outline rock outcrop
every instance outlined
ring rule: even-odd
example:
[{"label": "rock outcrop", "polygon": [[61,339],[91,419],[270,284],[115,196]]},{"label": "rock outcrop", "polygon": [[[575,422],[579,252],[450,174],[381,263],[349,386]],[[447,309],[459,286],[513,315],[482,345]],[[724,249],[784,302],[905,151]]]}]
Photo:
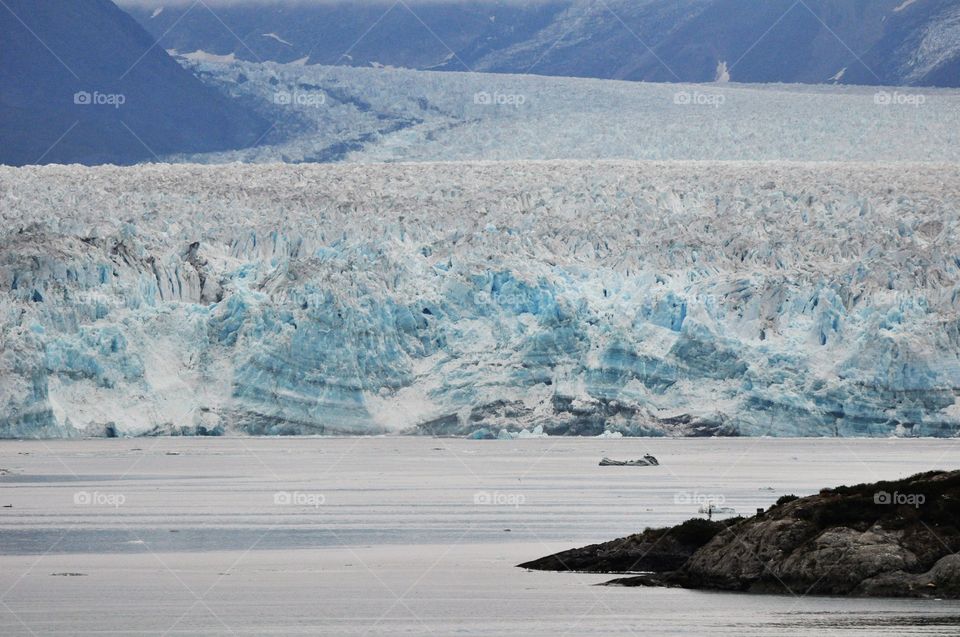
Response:
[{"label": "rock outcrop", "polygon": [[[645,574],[614,580],[608,584],[631,586],[652,585],[760,593],[779,593],[881,597],[913,597],[960,598],[960,499],[960,472],[934,471],[897,481],[825,489],[815,496],[783,501],[752,518],[711,524],[716,532],[700,545],[681,566],[672,568],[669,560],[650,559],[677,543],[677,537],[688,537],[692,520],[669,529],[649,530],[633,538],[662,538],[661,543],[647,546],[648,554],[637,555],[644,543],[630,538],[558,554],[521,565],[528,568],[606,572],[631,564],[626,570],[649,570]],[[556,562],[565,562],[570,568],[551,568]]]},{"label": "rock outcrop", "polygon": [[654,529],[649,528],[640,533],[608,542],[565,551],[519,565],[521,567],[535,570],[599,572],[620,573],[645,571],[660,572],[670,571],[681,568],[697,550],[708,542],[726,527],[741,519],[724,521],[711,521],[703,519],[691,519],[675,527]]}]

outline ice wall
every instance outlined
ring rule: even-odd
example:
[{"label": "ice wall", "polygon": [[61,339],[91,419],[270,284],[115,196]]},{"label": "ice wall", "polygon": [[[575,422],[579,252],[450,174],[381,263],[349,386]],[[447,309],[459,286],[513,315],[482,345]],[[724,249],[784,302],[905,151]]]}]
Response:
[{"label": "ice wall", "polygon": [[960,416],[954,397],[960,382],[958,302],[960,179],[956,165],[645,162],[509,162],[505,163],[302,166],[181,166],[0,168],[0,436],[45,436],[225,433],[296,434],[415,432],[459,434],[542,425],[550,434],[743,435],[957,435]]}]

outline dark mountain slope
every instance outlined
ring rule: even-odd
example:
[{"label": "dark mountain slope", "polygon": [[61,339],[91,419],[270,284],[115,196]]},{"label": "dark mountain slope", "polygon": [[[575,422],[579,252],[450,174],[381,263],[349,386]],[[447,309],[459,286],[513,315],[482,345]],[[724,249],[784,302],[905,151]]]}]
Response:
[{"label": "dark mountain slope", "polygon": [[171,58],[136,21],[109,0],[72,0],[68,2],[38,2],[34,0],[4,0],[5,6],[0,6],[0,163],[17,165],[33,163],[131,163],[172,152],[188,152],[232,148],[254,143],[267,127],[266,123],[194,77]]}]

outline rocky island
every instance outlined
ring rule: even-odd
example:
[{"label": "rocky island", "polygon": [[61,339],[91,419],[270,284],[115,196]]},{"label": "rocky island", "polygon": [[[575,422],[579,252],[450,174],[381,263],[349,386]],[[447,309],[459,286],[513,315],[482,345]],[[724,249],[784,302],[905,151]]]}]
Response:
[{"label": "rocky island", "polygon": [[519,565],[528,569],[631,574],[607,584],[629,586],[671,586],[705,590],[874,597],[920,597],[960,599],[960,478],[960,471],[930,471],[901,480],[832,488],[808,497],[783,496],[776,504],[752,517],[718,521],[692,519],[673,527],[654,529],[606,543],[566,551]]}]

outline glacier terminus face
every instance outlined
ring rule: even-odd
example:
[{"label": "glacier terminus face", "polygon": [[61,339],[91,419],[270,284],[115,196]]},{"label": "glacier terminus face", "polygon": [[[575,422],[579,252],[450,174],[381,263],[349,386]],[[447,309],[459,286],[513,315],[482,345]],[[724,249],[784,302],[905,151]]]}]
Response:
[{"label": "glacier terminus face", "polygon": [[960,269],[960,175],[955,164],[758,163],[740,162],[527,162],[364,165],[148,165],[130,168],[59,166],[0,169],[0,437],[37,437],[166,434],[346,434],[421,433],[485,437],[539,427],[548,434],[847,436],[955,436],[960,428],[960,321],[957,316]]}]

